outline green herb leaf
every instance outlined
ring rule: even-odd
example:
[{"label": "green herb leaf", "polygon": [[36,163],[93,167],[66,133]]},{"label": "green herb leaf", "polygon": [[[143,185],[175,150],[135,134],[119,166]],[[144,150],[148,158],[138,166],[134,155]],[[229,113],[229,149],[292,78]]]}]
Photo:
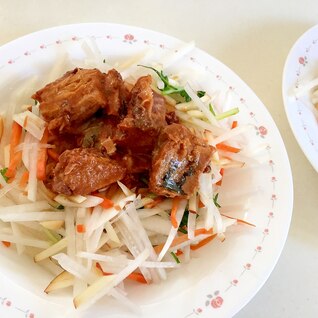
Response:
[{"label": "green herb leaf", "polygon": [[197,91],[197,96],[200,98],[204,96],[205,96],[206,92],[204,91]]},{"label": "green herb leaf", "polygon": [[[163,73],[163,71],[159,71],[152,67],[143,65],[137,65],[139,66],[153,70],[158,76],[164,84],[164,88],[160,89],[163,95],[178,94],[182,97],[183,97],[185,102],[190,102],[191,100],[190,96],[188,94],[185,90],[184,88],[175,86],[170,84],[168,76]],[[205,95],[205,91],[198,91],[197,93],[198,97],[201,97]]]},{"label": "green herb leaf", "polygon": [[6,166],[5,168],[1,169],[0,172],[5,181],[7,182],[9,178],[5,175],[8,169]]},{"label": "green herb leaf", "polygon": [[221,205],[217,202],[219,194],[220,193],[216,193],[214,197],[213,198],[214,205],[218,208],[221,208]]},{"label": "green herb leaf", "polygon": [[170,253],[178,265],[179,264],[181,263],[179,259],[175,253],[173,252]]}]

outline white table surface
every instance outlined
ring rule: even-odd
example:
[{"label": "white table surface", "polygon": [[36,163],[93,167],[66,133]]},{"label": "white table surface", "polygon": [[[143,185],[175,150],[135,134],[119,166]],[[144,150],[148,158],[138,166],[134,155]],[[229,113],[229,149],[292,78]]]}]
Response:
[{"label": "white table surface", "polygon": [[[197,46],[211,54],[234,70],[255,92],[267,107],[280,130],[288,152],[293,172],[295,195],[293,217],[289,235],[284,249],[276,267],[267,282],[251,302],[237,314],[235,318],[264,317],[318,317],[318,207],[318,176],[301,151],[288,125],[284,111],[281,93],[281,82],[283,67],[288,51],[299,36],[312,26],[318,23],[318,4],[316,0],[291,1],[287,0],[248,1],[184,0],[157,1],[149,0],[130,1],[126,0],[109,1],[105,0],[61,0],[43,1],[0,0],[0,45],[31,32],[58,25],[83,22],[112,22],[144,27],[172,35],[185,41],[195,40]],[[15,317],[32,316],[28,309],[28,295],[16,302]],[[0,298],[4,305],[0,306],[0,317],[9,317],[9,311],[4,311],[5,306],[9,307],[13,305]],[[5,291],[9,298],[12,285],[0,286],[0,293]]]}]

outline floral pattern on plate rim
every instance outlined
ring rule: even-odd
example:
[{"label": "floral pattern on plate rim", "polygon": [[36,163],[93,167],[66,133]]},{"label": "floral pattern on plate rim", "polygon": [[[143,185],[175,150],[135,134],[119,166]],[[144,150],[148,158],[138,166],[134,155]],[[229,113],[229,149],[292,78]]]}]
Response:
[{"label": "floral pattern on plate rim", "polygon": [[[309,44],[305,46],[303,54],[297,57],[296,65],[298,63],[298,67],[295,72],[295,79],[294,88],[297,89],[301,83],[302,73],[304,69],[308,67],[308,64],[311,59],[310,58],[310,54],[316,46],[318,42],[318,38],[316,39],[311,39]],[[306,121],[303,116],[302,109],[303,105],[302,104],[302,100],[297,97],[296,96],[297,111],[297,115],[298,115],[300,119],[301,125],[310,144],[318,154],[318,146],[315,142],[313,138],[307,128],[308,125],[307,125]]]},{"label": "floral pattern on plate rim", "polygon": [[[232,279],[229,279],[228,285],[222,288],[218,288],[211,294],[207,294],[201,305],[197,304],[192,309],[184,318],[190,317],[194,315],[199,315],[207,312],[208,309],[215,310],[219,309],[226,301],[226,294],[231,290],[239,288],[241,278],[249,272],[253,270],[253,263],[256,257],[262,254],[263,250],[263,243],[270,234],[270,230],[275,214],[275,204],[278,198],[275,192],[275,184],[278,180],[275,176],[275,164],[271,157],[271,147],[269,144],[266,149],[268,153],[268,165],[271,169],[273,175],[268,182],[271,183],[272,194],[269,200],[271,207],[265,217],[265,224],[260,241],[255,246],[253,250],[251,250],[249,258],[242,262],[241,268],[234,274]],[[121,36],[108,34],[104,36],[96,36],[92,35],[84,37],[74,36],[68,39],[58,39],[51,43],[42,43],[36,48],[24,51],[22,55],[14,57],[8,60],[6,64],[0,65],[0,69],[13,64],[22,58],[27,58],[40,49],[43,50],[55,45],[59,45],[65,42],[78,41],[90,37],[95,39],[116,40],[132,45],[139,41],[144,44],[153,46],[159,48],[177,52],[177,50],[172,49],[163,43],[157,43],[153,42],[148,39],[139,39],[134,35],[130,33],[123,33]],[[247,109],[251,120],[253,120],[256,133],[263,140],[269,132],[264,125],[259,125],[259,121],[255,113],[249,110],[249,106],[245,98],[241,97],[235,88],[223,79],[222,75],[214,73],[214,71],[207,66],[204,66],[205,70],[211,74],[215,78],[220,81],[239,98],[241,105]],[[34,318],[35,314],[29,310],[24,310],[18,307],[13,306],[11,300],[0,296],[1,305],[20,311],[27,318]],[[307,56],[299,59],[300,66],[305,66],[307,63]],[[189,59],[192,62],[202,66],[195,57],[190,56]],[[296,75],[300,74],[300,69]]]}]

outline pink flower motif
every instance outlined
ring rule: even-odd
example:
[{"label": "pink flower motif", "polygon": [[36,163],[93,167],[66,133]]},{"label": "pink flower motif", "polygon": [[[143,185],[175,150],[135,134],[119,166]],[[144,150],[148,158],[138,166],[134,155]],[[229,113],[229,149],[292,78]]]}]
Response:
[{"label": "pink flower motif", "polygon": [[165,45],[164,44],[160,44],[159,47],[163,49],[165,48]]},{"label": "pink flower motif", "polygon": [[56,40],[56,44],[61,44],[62,43],[61,40]]},{"label": "pink flower motif", "polygon": [[231,284],[234,286],[237,286],[238,282],[238,281],[239,280],[236,279],[232,280]]},{"label": "pink flower motif", "polygon": [[245,99],[244,98],[240,98],[240,101],[241,103],[245,103]]},{"label": "pink flower motif", "polygon": [[220,75],[216,75],[216,78],[219,80],[223,79],[222,78],[222,76]]},{"label": "pink flower motif", "polygon": [[256,115],[252,112],[250,112],[249,114],[253,119],[255,116]]},{"label": "pink flower motif", "polygon": [[148,40],[144,40],[144,44],[145,44],[149,45],[150,43],[150,41]]},{"label": "pink flower motif", "polygon": [[41,49],[45,49],[46,47],[46,45],[42,44],[40,46]]},{"label": "pink flower motif", "polygon": [[255,250],[257,252],[261,252],[262,251],[262,247],[261,246],[257,246]]},{"label": "pink flower motif", "polygon": [[272,194],[271,199],[272,200],[274,201],[278,199],[277,198],[276,194]]},{"label": "pink flower motif", "polygon": [[32,54],[28,51],[25,51],[24,54],[26,56],[28,56]]},{"label": "pink flower motif", "polygon": [[13,64],[14,62],[14,60],[10,59],[9,61],[8,59],[8,64]]},{"label": "pink flower motif", "polygon": [[273,160],[269,160],[269,165],[272,166],[274,165],[274,161]]},{"label": "pink flower motif", "polygon": [[217,297],[211,300],[211,306],[216,309],[221,307],[223,303],[223,298],[219,296],[217,296]]},{"label": "pink flower motif", "polygon": [[268,235],[269,233],[269,229],[267,228],[265,228],[263,232],[264,235]]},{"label": "pink flower motif", "polygon": [[267,135],[268,131],[267,130],[264,126],[260,126],[258,129],[261,136],[263,136]]},{"label": "pink flower motif", "polygon": [[74,35],[71,39],[74,41],[77,41],[78,38],[75,36]]},{"label": "pink flower motif", "polygon": [[29,318],[35,318],[35,317],[34,313],[30,313],[28,317]]},{"label": "pink flower motif", "polygon": [[269,212],[268,216],[269,218],[273,218],[274,217],[274,213],[273,212]]},{"label": "pink flower motif", "polygon": [[246,263],[244,267],[245,269],[250,270],[252,265],[250,263]]},{"label": "pink flower motif", "polygon": [[12,301],[7,300],[9,301],[6,301],[5,305],[6,303],[6,306],[10,307],[12,303],[10,302]]},{"label": "pink flower motif", "polygon": [[234,91],[236,89],[232,86],[229,86],[229,90]]},{"label": "pink flower motif", "polygon": [[275,176],[274,175],[271,179],[272,182],[276,182],[277,180]]},{"label": "pink flower motif", "polygon": [[107,39],[111,39],[111,35],[107,35],[106,38]]},{"label": "pink flower motif", "polygon": [[198,313],[202,313],[203,312],[202,308],[197,308],[196,312]]},{"label": "pink flower motif", "polygon": [[126,34],[125,36],[124,34],[124,39],[127,41],[133,41],[134,40],[134,36],[131,34]]},{"label": "pink flower motif", "polygon": [[305,61],[304,57],[299,57],[298,62],[303,65],[304,65]]},{"label": "pink flower motif", "polygon": [[193,57],[190,57],[190,59],[193,63],[194,62],[197,60]]}]

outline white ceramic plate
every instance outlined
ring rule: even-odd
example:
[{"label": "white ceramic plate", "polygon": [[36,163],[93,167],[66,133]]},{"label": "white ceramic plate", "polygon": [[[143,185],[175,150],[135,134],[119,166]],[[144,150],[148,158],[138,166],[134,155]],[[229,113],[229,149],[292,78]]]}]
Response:
[{"label": "white ceramic plate", "polygon": [[309,161],[318,173],[318,124],[314,114],[310,109],[311,105],[309,92],[303,95],[298,98],[294,98],[294,90],[304,85],[318,76],[318,25],[313,27],[303,34],[296,42],[290,51],[285,64],[283,75],[283,96],[286,114],[291,128],[298,143]]},{"label": "white ceramic plate", "polygon": [[[264,145],[263,163],[257,168],[242,168],[240,178],[236,177],[227,180],[232,184],[233,192],[221,194],[230,196],[235,204],[243,192],[249,201],[247,210],[248,220],[256,225],[256,229],[246,226],[238,226],[229,232],[224,243],[217,241],[210,245],[200,249],[189,264],[183,264],[182,268],[170,274],[167,281],[159,285],[139,286],[129,290],[133,301],[142,306],[143,317],[230,317],[239,311],[256,293],[266,281],[277,261],[287,237],[292,211],[293,197],[292,180],[288,158],[280,134],[266,108],[246,84],[228,68],[217,60],[198,49],[193,49],[183,60],[187,68],[194,69],[196,74],[202,74],[203,82],[212,84],[213,88],[231,92],[233,103],[241,108],[238,118],[239,124],[248,123],[254,126],[247,137],[256,144]],[[126,59],[150,48],[158,59],[167,54],[178,54],[177,48],[182,42],[169,36],[143,29],[121,25],[107,24],[79,24],[59,27],[42,31],[23,37],[0,48],[1,104],[9,100],[15,86],[33,76],[46,74],[51,68],[60,52],[67,50],[72,58],[82,59],[84,54],[81,48],[82,39],[94,38],[104,58],[109,62]],[[0,247],[0,274],[6,277],[0,281],[0,286],[6,286],[0,290],[0,313],[6,317],[16,317],[24,311],[26,317],[41,317],[45,306],[46,317],[56,317],[56,311],[60,310],[60,314],[69,312],[71,298],[56,294],[51,296],[43,295],[43,290],[50,279],[50,275],[42,270],[30,260],[20,258],[10,249]],[[129,317],[134,315],[110,300],[103,299],[87,312],[81,313],[82,317]]]}]

